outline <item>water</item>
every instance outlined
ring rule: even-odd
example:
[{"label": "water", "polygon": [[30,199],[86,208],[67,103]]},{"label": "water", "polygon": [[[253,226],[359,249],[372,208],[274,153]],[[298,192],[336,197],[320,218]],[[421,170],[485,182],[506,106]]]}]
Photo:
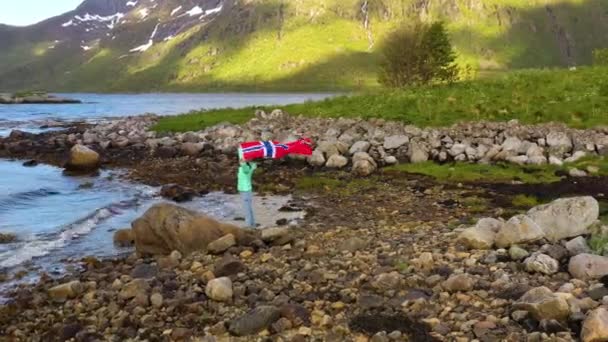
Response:
[{"label": "water", "polygon": [[[86,256],[107,257],[130,252],[131,248],[120,248],[113,245],[113,232],[118,229],[130,227],[131,222],[141,215],[151,206],[164,201],[157,195],[159,189],[122,180],[123,171],[103,171],[97,177],[85,176],[78,177],[64,176],[61,169],[45,165],[30,168],[21,166],[23,162],[0,160],[0,232],[17,234],[17,242],[0,245],[0,271],[16,272],[22,269],[44,271],[51,274],[61,274],[64,270],[64,259],[76,260]],[[237,217],[242,217],[240,200],[238,196],[219,193],[212,193],[182,206],[204,213],[222,221],[242,224],[233,220]],[[263,226],[270,226],[279,218],[293,219],[301,217],[301,213],[279,213],[278,209],[288,203],[290,197],[257,198],[256,203],[256,217]],[[4,289],[0,286],[0,297]]]},{"label": "water", "polygon": [[82,100],[82,104],[47,105],[43,104],[23,105],[0,105],[0,136],[6,135],[15,128],[36,133],[42,131],[40,127],[56,122],[83,120],[88,121],[104,118],[120,116],[130,116],[151,113],[162,115],[172,115],[184,113],[194,110],[231,107],[235,108],[250,106],[273,105],[281,105],[305,102],[309,100],[318,100],[332,96],[332,94],[316,93],[255,94],[239,93],[206,94],[88,94],[72,93],[74,94],[57,94],[58,96]]}]

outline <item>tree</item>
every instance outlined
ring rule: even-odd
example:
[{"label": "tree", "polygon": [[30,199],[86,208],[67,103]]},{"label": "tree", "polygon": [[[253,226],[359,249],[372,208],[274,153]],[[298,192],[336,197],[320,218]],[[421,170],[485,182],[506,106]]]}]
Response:
[{"label": "tree", "polygon": [[379,79],[381,84],[391,87],[403,87],[418,84],[427,84],[435,82],[451,82],[457,79],[458,69],[455,63],[456,55],[451,44],[447,31],[443,22],[436,22],[431,24],[417,23],[412,26],[404,26],[391,33],[384,42],[381,48],[382,61]]}]

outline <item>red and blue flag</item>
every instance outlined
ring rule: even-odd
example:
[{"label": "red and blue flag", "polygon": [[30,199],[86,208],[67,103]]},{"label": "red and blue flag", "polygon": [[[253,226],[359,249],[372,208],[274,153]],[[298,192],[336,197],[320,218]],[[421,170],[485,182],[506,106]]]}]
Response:
[{"label": "red and blue flag", "polygon": [[280,143],[276,141],[265,141],[247,142],[240,144],[243,160],[248,161],[259,159],[280,159],[290,154],[295,154],[308,156],[312,155],[312,141],[307,138],[303,139],[300,139],[296,141],[285,143]]}]

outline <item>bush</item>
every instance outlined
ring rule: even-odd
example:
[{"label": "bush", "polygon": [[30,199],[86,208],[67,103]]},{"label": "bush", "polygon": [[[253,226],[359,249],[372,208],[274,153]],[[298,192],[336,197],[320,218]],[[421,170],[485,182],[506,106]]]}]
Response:
[{"label": "bush", "polygon": [[608,66],[608,48],[603,48],[605,49],[597,49],[593,51],[593,64],[599,66]]},{"label": "bush", "polygon": [[443,21],[430,24],[418,23],[410,27],[408,26],[400,28],[389,35],[380,49],[383,59],[379,79],[380,83],[386,86],[398,88],[410,85],[428,84],[435,82],[451,82],[456,80],[459,71],[455,61],[456,57]]}]

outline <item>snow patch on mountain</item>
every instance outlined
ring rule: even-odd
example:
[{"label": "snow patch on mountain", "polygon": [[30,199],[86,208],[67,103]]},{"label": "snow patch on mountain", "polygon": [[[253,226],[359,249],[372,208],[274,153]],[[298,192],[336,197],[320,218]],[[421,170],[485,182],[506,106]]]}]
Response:
[{"label": "snow patch on mountain", "polygon": [[134,7],[137,5],[138,1],[129,1],[125,4],[127,5],[125,6]]},{"label": "snow patch on mountain", "polygon": [[62,24],[61,26],[64,27],[68,27],[73,25],[73,20],[69,20],[69,21]]},{"label": "snow patch on mountain", "polygon": [[223,10],[223,5],[221,2],[220,5],[217,7],[212,9],[206,10],[202,16],[201,15],[200,19],[203,19],[208,16],[213,14],[221,12],[222,8]]},{"label": "snow patch on mountain", "polygon": [[204,12],[202,8],[199,6],[195,6],[190,10],[185,13],[192,17],[193,16],[199,15],[203,13]]},{"label": "snow patch on mountain", "polygon": [[182,9],[182,6],[178,6],[177,8],[173,9],[170,15],[173,16]]},{"label": "snow patch on mountain", "polygon": [[141,18],[141,19],[145,19],[149,14],[149,10],[148,8],[144,8],[138,11],[138,12]]},{"label": "snow patch on mountain", "polygon": [[152,47],[154,43],[153,39],[156,35],[158,31],[158,28],[160,24],[157,24],[154,29],[147,43],[143,45],[136,47],[130,50],[130,52],[143,52],[147,51],[150,47]]}]

